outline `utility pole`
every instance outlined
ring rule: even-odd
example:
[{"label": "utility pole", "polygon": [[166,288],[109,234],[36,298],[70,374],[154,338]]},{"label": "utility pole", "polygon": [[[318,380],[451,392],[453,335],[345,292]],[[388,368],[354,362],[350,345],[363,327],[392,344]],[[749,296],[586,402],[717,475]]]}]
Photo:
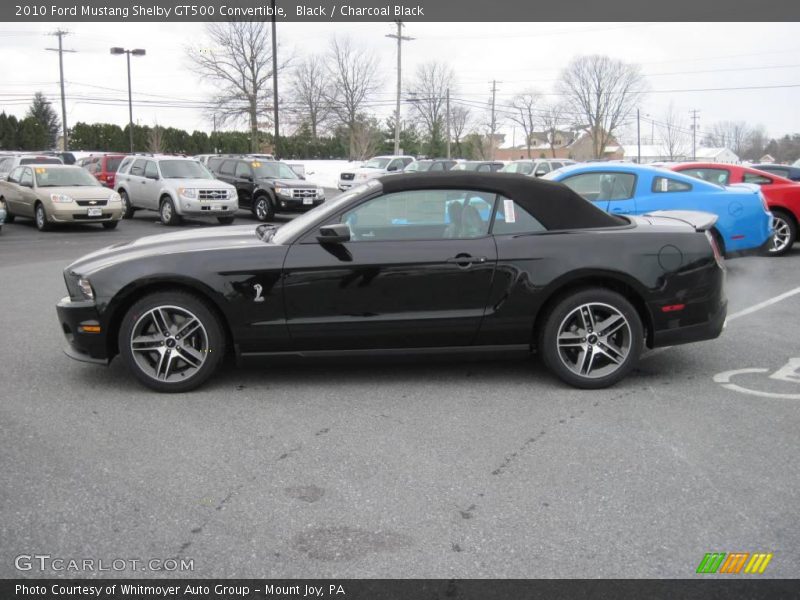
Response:
[{"label": "utility pole", "polygon": [[278,98],[278,72],[277,49],[276,26],[276,4],[275,0],[271,0],[272,14],[272,20],[271,24],[272,32],[272,57],[273,79],[273,96],[274,128],[275,130],[273,151],[276,159],[280,158],[279,145],[279,121]]},{"label": "utility pole", "polygon": [[692,118],[692,160],[695,161],[696,159],[696,143],[697,123],[699,110],[694,109],[690,111]]},{"label": "utility pole", "polygon": [[636,113],[637,121],[637,164],[641,164],[641,147],[640,124],[640,111],[637,107]]},{"label": "utility pole", "polygon": [[218,153],[217,143],[216,128],[216,113],[213,113],[212,118],[212,133],[214,153]]},{"label": "utility pole", "polygon": [[387,34],[385,37],[397,39],[397,88],[396,101],[395,122],[394,155],[398,155],[400,148],[400,110],[402,85],[401,82],[401,69],[402,63],[401,59],[402,49],[402,41],[412,41],[414,38],[402,35],[402,27],[404,26],[401,20],[397,20],[397,34]]},{"label": "utility pole", "polygon": [[58,37],[58,48],[48,48],[45,50],[58,52],[59,56],[60,84],[62,116],[63,140],[63,151],[68,151],[68,136],[67,117],[65,105],[64,73],[63,68],[63,52],[70,52],[74,54],[75,50],[64,50],[62,43],[63,36],[68,35],[68,31],[58,29],[49,35]]},{"label": "utility pole", "polygon": [[446,158],[449,159],[451,158],[451,134],[450,111],[450,90],[448,86],[446,93],[446,133],[447,137],[446,152]]},{"label": "utility pole", "polygon": [[497,81],[493,79],[492,84],[491,120],[490,129],[490,138],[489,142],[490,146],[490,159],[494,161],[495,153],[495,147],[494,141],[496,125],[496,116],[495,109],[496,93],[497,89],[496,87]]}]

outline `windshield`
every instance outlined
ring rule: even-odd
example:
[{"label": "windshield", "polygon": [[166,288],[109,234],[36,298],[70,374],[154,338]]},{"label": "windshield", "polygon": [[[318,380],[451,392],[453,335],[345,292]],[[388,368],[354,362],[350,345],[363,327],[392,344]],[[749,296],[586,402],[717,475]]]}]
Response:
[{"label": "windshield", "polygon": [[106,159],[106,170],[109,172],[115,172],[118,168],[124,157],[110,157]]},{"label": "windshield", "polygon": [[340,195],[299,216],[279,228],[271,240],[274,244],[283,244],[316,222],[322,222],[330,215],[336,212],[340,207],[353,198],[360,195],[369,190],[375,191],[383,186],[378,180],[372,180],[352,188],[347,192]]},{"label": "windshield", "polygon": [[191,160],[163,160],[159,162],[162,176],[166,179],[214,179],[214,177],[201,163]]},{"label": "windshield", "polygon": [[463,162],[455,165],[451,170],[459,170],[472,171],[476,170],[480,163],[476,162],[473,163],[469,162]]},{"label": "windshield", "polygon": [[36,167],[34,169],[37,187],[70,187],[75,186],[84,187],[100,187],[100,183],[90,174],[84,169],[79,167],[73,168],[58,168]]},{"label": "windshield", "polygon": [[266,162],[254,161],[251,164],[257,178],[265,178],[296,179],[300,179],[297,175],[289,166],[284,163],[278,162]]},{"label": "windshield", "polygon": [[363,167],[368,168],[385,169],[391,159],[389,158],[373,158],[363,165]]},{"label": "windshield", "polygon": [[405,169],[406,172],[423,172],[428,171],[431,169],[433,162],[431,161],[416,161],[407,166]]},{"label": "windshield", "polygon": [[20,165],[37,164],[64,164],[59,158],[33,158],[22,158],[19,163]]},{"label": "windshield", "polygon": [[530,175],[533,171],[534,164],[531,162],[515,162],[507,165],[500,169],[501,172],[518,173],[526,175]]}]

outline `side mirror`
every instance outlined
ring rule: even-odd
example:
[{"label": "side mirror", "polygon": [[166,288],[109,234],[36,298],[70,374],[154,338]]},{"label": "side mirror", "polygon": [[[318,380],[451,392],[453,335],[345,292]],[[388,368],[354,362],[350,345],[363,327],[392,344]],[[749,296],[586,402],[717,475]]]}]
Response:
[{"label": "side mirror", "polygon": [[22,181],[18,184],[21,186],[29,188],[32,188],[33,186],[31,182],[22,182]]},{"label": "side mirror", "polygon": [[390,166],[387,168],[387,172],[391,172],[399,170],[397,166]]},{"label": "side mirror", "polygon": [[536,176],[534,177],[539,177],[543,176],[547,174],[547,171],[542,169],[538,169],[540,170],[536,170],[534,174]]},{"label": "side mirror", "polygon": [[349,224],[344,223],[338,223],[321,227],[317,239],[320,244],[338,244],[350,241],[351,237]]}]

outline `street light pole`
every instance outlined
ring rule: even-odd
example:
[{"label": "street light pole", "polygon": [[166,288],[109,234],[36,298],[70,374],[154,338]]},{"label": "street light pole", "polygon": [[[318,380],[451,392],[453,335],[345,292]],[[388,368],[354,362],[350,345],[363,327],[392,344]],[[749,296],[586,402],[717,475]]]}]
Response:
[{"label": "street light pole", "polygon": [[144,56],[147,52],[143,49],[126,49],[119,47],[112,47],[109,52],[114,55],[126,54],[127,64],[128,91],[129,103],[129,129],[130,153],[134,154],[134,136],[132,110],[132,96],[131,73],[131,66],[130,59],[131,55],[136,56]]}]

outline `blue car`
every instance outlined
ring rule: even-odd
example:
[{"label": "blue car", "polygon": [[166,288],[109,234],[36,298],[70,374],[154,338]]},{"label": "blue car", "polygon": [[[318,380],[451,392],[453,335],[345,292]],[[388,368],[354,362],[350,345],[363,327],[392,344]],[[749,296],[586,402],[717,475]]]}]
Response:
[{"label": "blue car", "polygon": [[752,252],[767,248],[771,242],[772,230],[772,216],[758,187],[745,184],[730,186],[722,186],[659,168],[627,163],[594,163],[566,167],[550,173],[543,178],[563,183],[607,212],[618,214],[641,214],[661,210],[689,210],[709,212],[718,215],[714,233],[723,253]]}]

